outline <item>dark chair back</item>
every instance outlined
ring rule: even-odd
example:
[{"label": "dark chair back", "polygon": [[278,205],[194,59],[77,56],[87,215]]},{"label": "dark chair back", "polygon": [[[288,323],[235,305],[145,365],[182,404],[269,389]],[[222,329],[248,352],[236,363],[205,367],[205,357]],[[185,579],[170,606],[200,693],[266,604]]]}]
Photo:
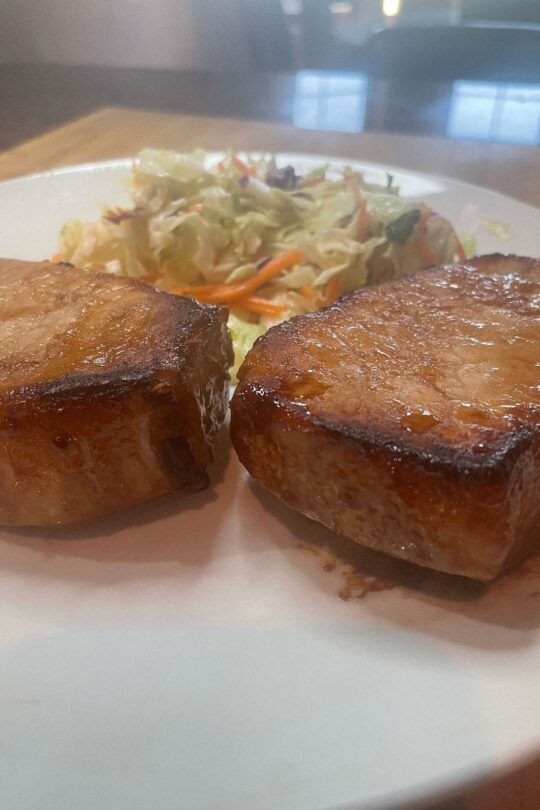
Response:
[{"label": "dark chair back", "polygon": [[473,79],[512,82],[540,82],[540,26],[472,25],[461,26],[405,27],[388,28],[375,33],[367,42],[364,54],[368,72],[375,77],[392,78],[427,79],[437,81],[460,79]]}]

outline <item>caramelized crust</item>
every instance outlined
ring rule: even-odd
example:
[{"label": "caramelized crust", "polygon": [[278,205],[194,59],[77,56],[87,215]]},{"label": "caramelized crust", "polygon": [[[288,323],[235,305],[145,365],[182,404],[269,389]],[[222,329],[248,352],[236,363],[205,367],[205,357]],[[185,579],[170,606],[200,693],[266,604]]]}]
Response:
[{"label": "caramelized crust", "polygon": [[58,265],[5,260],[0,262],[0,523],[15,525],[51,525],[83,521],[172,490],[191,491],[208,486],[207,468],[227,404],[228,373],[232,352],[226,325],[227,309],[207,306],[159,292],[143,283]]},{"label": "caramelized crust", "polygon": [[540,262],[493,255],[467,264],[433,269],[346,296],[330,307],[277,326],[259,340],[239,371],[240,384],[232,401],[232,439],[241,460],[255,478],[298,510],[364,545],[436,569],[484,580],[494,577],[508,561],[528,551],[540,537],[540,500],[535,496],[540,480]]}]

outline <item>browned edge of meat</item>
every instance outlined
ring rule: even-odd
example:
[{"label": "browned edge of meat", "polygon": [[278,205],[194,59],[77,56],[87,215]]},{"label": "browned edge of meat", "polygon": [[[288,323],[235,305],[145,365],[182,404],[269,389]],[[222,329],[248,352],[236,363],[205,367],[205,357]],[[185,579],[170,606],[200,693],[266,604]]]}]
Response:
[{"label": "browned edge of meat", "polygon": [[0,264],[0,523],[15,525],[54,525],[84,521],[173,490],[188,492],[206,487],[213,448],[227,408],[232,347],[227,329],[227,310],[160,292],[145,283],[43,262],[32,263],[4,260]]},{"label": "browned edge of meat", "polygon": [[257,341],[239,372],[240,382],[231,404],[231,437],[241,461],[258,481],[296,509],[365,546],[429,567],[482,580],[492,579],[506,565],[533,549],[540,539],[540,503],[536,494],[540,481],[540,261],[490,255],[462,265],[436,268],[346,296],[330,307],[275,327]]}]

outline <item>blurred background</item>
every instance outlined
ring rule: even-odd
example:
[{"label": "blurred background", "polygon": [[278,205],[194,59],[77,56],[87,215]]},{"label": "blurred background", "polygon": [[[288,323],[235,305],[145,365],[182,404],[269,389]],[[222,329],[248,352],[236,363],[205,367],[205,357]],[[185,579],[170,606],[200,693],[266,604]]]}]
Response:
[{"label": "blurred background", "polygon": [[366,130],[403,132],[524,144],[540,144],[540,0],[244,0],[3,0],[0,9],[0,149],[9,147],[48,128],[105,105],[111,105],[288,122],[300,127],[355,132]]}]

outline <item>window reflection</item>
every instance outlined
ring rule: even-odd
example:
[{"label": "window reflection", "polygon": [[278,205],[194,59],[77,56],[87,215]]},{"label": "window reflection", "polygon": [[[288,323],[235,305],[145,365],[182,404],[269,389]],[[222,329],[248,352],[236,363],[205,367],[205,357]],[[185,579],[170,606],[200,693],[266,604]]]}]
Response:
[{"label": "window reflection", "polygon": [[523,144],[540,144],[540,85],[523,85],[503,84],[474,81],[457,81],[453,86],[447,129],[448,136],[455,138],[467,138]]},{"label": "window reflection", "polygon": [[293,119],[295,126],[302,128],[351,132],[361,131],[364,127],[367,87],[367,79],[366,75],[304,70],[296,74],[293,110]]}]

